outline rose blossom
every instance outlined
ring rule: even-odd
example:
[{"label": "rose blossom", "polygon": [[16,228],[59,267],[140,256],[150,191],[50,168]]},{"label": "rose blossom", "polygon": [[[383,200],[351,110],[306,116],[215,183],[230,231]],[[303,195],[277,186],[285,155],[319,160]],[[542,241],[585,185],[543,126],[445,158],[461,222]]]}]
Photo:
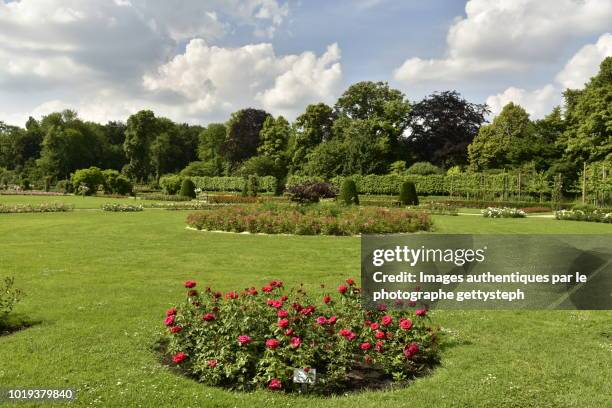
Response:
[{"label": "rose blossom", "polygon": [[280,328],[285,328],[289,325],[289,321],[286,319],[282,319],[277,322],[279,323],[277,323]]},{"label": "rose blossom", "polygon": [[348,287],[344,285],[339,285],[337,291],[341,294],[345,294],[348,289]]},{"label": "rose blossom", "polygon": [[384,326],[387,326],[391,324],[393,320],[392,316],[386,315],[382,317],[381,322]]},{"label": "rose blossom", "polygon": [[407,356],[405,357],[410,359],[411,358],[419,352],[419,347],[417,343],[412,343],[404,349],[404,355]]},{"label": "rose blossom", "polygon": [[317,324],[321,325],[325,325],[327,323],[327,319],[323,316],[318,316],[316,320]]},{"label": "rose blossom", "polygon": [[328,324],[333,325],[337,322],[337,317],[335,316],[331,316],[327,321]]},{"label": "rose blossom", "polygon": [[175,315],[177,314],[177,310],[174,306],[173,308],[167,310],[166,312],[166,316],[170,316]]},{"label": "rose blossom", "polygon": [[194,281],[189,280],[185,282],[184,281],[184,286],[187,288],[194,288],[196,286],[196,282]]},{"label": "rose blossom", "polygon": [[384,339],[385,337],[385,333],[381,331],[377,331],[375,334],[375,337],[378,339]]},{"label": "rose blossom", "polygon": [[207,361],[207,365],[212,368],[215,368],[217,365],[217,360],[213,359]]},{"label": "rose blossom", "polygon": [[332,299],[331,298],[330,296],[324,296],[323,298],[323,302],[326,304],[330,303]]},{"label": "rose blossom", "polygon": [[215,320],[216,317],[215,316],[213,313],[207,313],[201,318],[205,321],[210,321]]},{"label": "rose blossom", "polygon": [[279,309],[277,313],[277,317],[282,318],[286,317],[288,316],[288,312],[286,310],[282,309]]},{"label": "rose blossom", "polygon": [[164,319],[164,323],[166,326],[170,326],[174,325],[175,320],[175,316],[173,315],[166,317],[165,321]]},{"label": "rose blossom", "polygon": [[246,335],[241,335],[239,336],[238,337],[238,342],[242,345],[250,343],[252,340],[252,338],[250,336]]},{"label": "rose blossom", "polygon": [[379,342],[376,342],[375,346],[375,350],[379,352],[382,352],[383,350],[383,344],[385,344],[381,341],[377,341]]},{"label": "rose blossom", "polygon": [[293,335],[294,331],[293,329],[289,329],[285,331],[285,335],[288,336],[289,336]]},{"label": "rose blossom", "polygon": [[263,292],[268,293],[272,292],[273,288],[274,287],[268,286],[264,286],[262,289]]},{"label": "rose blossom", "polygon": [[186,359],[187,355],[183,352],[179,352],[172,357],[173,362],[177,364],[181,363],[182,361]]},{"label": "rose blossom", "polygon": [[416,315],[419,316],[425,316],[427,313],[428,312],[424,309],[417,309],[415,312]]},{"label": "rose blossom", "polygon": [[301,340],[299,337],[292,337],[290,341],[292,347],[297,348],[300,346],[302,341]]},{"label": "rose blossom", "polygon": [[278,308],[282,307],[283,303],[279,300],[271,299],[267,301],[267,304],[270,306],[278,309]]},{"label": "rose blossom", "polygon": [[274,349],[278,347],[280,343],[278,340],[274,339],[267,339],[265,343],[267,348]]},{"label": "rose blossom", "polygon": [[379,324],[375,322],[373,323],[371,323],[370,328],[373,330],[377,330],[379,328]]},{"label": "rose blossom", "polygon": [[412,321],[409,319],[401,319],[399,323],[401,329],[402,328],[404,330],[409,330],[412,326]]},{"label": "rose blossom", "polygon": [[271,390],[278,390],[282,389],[282,384],[280,380],[275,378],[273,379],[271,379],[268,385],[268,388]]},{"label": "rose blossom", "polygon": [[346,279],[346,283],[351,286],[355,284],[355,283],[354,279],[350,278],[348,279]]},{"label": "rose blossom", "polygon": [[177,326],[179,325],[171,327],[170,332],[174,334],[175,333],[177,333],[181,331],[182,330],[182,326]]},{"label": "rose blossom", "polygon": [[361,350],[369,350],[371,347],[372,346],[371,343],[367,342],[363,342],[365,343],[361,343],[360,346]]}]

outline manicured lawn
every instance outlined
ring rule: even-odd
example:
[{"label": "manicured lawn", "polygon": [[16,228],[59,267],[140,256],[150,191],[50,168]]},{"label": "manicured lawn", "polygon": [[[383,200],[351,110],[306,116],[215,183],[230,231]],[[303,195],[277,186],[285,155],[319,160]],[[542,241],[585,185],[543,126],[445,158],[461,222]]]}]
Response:
[{"label": "manicured lawn", "polygon": [[[191,278],[224,291],[262,284],[275,277],[290,286],[304,284],[309,290],[320,290],[319,284],[333,285],[348,276],[359,278],[359,237],[317,237],[261,236],[198,232],[185,229],[186,211],[145,210],[141,213],[105,213],[101,211],[81,211],[67,213],[0,215],[0,276],[15,275],[17,284],[28,293],[16,309],[19,314],[40,323],[30,328],[0,338],[0,385],[7,387],[74,387],[79,391],[75,406],[188,406],[249,407],[253,406],[458,407],[611,407],[612,361],[612,312],[568,311],[509,312],[433,311],[433,318],[450,332],[440,368],[404,389],[328,398],[309,398],[265,392],[243,394],[210,388],[177,375],[160,365],[152,347],[162,331],[163,310],[182,299],[182,282]],[[491,220],[476,216],[435,216],[437,233],[612,233],[612,225],[535,218]],[[0,197],[0,202],[28,202],[73,200],[81,208],[94,208],[113,199],[70,197]]]}]

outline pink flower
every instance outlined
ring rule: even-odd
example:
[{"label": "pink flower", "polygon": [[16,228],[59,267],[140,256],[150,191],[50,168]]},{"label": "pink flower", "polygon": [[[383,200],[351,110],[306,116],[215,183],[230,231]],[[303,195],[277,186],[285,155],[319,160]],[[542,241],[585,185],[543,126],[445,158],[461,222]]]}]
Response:
[{"label": "pink flower", "polygon": [[173,308],[167,310],[166,312],[166,316],[170,316],[175,315],[177,314],[177,310],[174,306]]},{"label": "pink flower", "polygon": [[289,321],[286,319],[282,319],[278,321],[277,325],[281,328],[285,328],[289,325]]},{"label": "pink flower", "polygon": [[215,315],[212,313],[207,313],[201,318],[205,321],[211,321],[216,319]]},{"label": "pink flower", "polygon": [[300,338],[298,337],[292,337],[290,341],[291,346],[295,348],[298,348],[301,344],[302,342]]},{"label": "pink flower", "polygon": [[211,368],[215,368],[217,365],[217,360],[213,359],[207,361],[207,365]]},{"label": "pink flower", "polygon": [[267,348],[274,349],[278,347],[280,343],[278,340],[274,339],[267,339],[265,343]]},{"label": "pink flower", "polygon": [[262,291],[266,293],[268,293],[272,292],[273,288],[272,286],[266,286],[262,288]]},{"label": "pink flower", "polygon": [[415,312],[416,315],[419,316],[425,316],[427,313],[428,312],[424,309],[417,309]]},{"label": "pink flower", "polygon": [[376,323],[372,323],[370,326],[371,329],[373,330],[377,330],[379,328],[379,324],[375,322]]},{"label": "pink flower", "polygon": [[412,326],[412,321],[409,319],[401,319],[399,323],[400,328],[404,330],[409,330]]},{"label": "pink flower", "polygon": [[331,316],[327,321],[328,324],[330,325],[334,325],[337,321],[337,317],[335,316]]},{"label": "pink flower", "polygon": [[379,352],[382,352],[383,350],[383,344],[385,344],[381,341],[377,341],[379,342],[376,342],[375,346],[375,350]]},{"label": "pink flower", "polygon": [[288,336],[289,336],[293,335],[294,331],[293,329],[288,329],[285,331],[285,335]]},{"label": "pink flower", "polygon": [[174,334],[180,332],[182,330],[182,326],[177,326],[179,325],[171,327],[170,332]]},{"label": "pink flower", "polygon": [[252,339],[250,336],[246,335],[242,335],[238,336],[238,342],[242,345],[244,345],[249,343],[253,340]]},{"label": "pink flower", "polygon": [[357,336],[352,331],[345,329],[343,329],[339,331],[339,334],[349,341],[354,339]]},{"label": "pink flower", "polygon": [[283,285],[282,281],[274,280],[273,280],[268,284],[271,286],[276,288],[277,287],[279,288],[283,286]]},{"label": "pink flower", "polygon": [[267,301],[267,304],[270,306],[278,309],[278,308],[282,307],[283,303],[279,300],[272,299]]},{"label": "pink flower", "polygon": [[196,282],[194,281],[189,280],[185,282],[184,281],[184,286],[187,288],[194,288],[196,286]]},{"label": "pink flower", "polygon": [[365,350],[364,351],[368,350],[372,347],[371,343],[367,342],[363,342],[365,343],[361,343],[360,346],[361,350]]},{"label": "pink flower", "polygon": [[288,312],[286,310],[280,309],[277,313],[277,317],[282,318],[283,318],[288,316]]},{"label": "pink flower", "polygon": [[275,378],[273,379],[271,379],[268,385],[268,388],[271,390],[278,390],[282,389],[282,384],[280,380]]},{"label": "pink flower", "polygon": [[381,331],[377,331],[375,334],[375,337],[378,339],[384,339],[385,337],[385,333]]},{"label": "pink flower", "polygon": [[330,303],[332,299],[331,298],[330,296],[324,296],[323,298],[323,302],[326,304]]},{"label": "pink flower", "polygon": [[391,324],[393,320],[392,316],[386,315],[382,317],[381,322],[384,326],[387,326]]},{"label": "pink flower", "polygon": [[419,352],[419,347],[417,343],[412,343],[404,349],[404,355],[409,359],[411,358]]},{"label": "pink flower", "polygon": [[344,285],[339,285],[337,291],[341,294],[345,294],[348,289],[348,287]]},{"label": "pink flower", "polygon": [[317,324],[321,325],[325,325],[327,323],[327,319],[323,316],[318,316],[316,320]]},{"label": "pink flower", "polygon": [[167,326],[173,326],[175,322],[175,317],[176,316],[172,315],[165,318],[164,323]]},{"label": "pink flower", "polygon": [[172,359],[175,364],[178,364],[185,360],[187,357],[187,355],[185,353],[181,352],[179,352],[172,357]]},{"label": "pink flower", "polygon": [[310,305],[300,310],[300,313],[306,316],[310,315],[315,309],[315,307],[311,305]]}]

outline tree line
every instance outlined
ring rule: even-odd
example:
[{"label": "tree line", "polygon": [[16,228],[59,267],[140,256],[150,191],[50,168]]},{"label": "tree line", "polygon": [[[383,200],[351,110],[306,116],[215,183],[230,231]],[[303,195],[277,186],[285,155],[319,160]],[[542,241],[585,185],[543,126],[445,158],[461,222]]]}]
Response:
[{"label": "tree line", "polygon": [[455,91],[436,92],[417,102],[410,102],[403,93],[384,82],[363,81],[350,86],[332,106],[322,103],[311,104],[291,123],[282,116],[275,117],[262,109],[248,108],[235,111],[225,123],[212,123],[205,126],[177,123],[145,109],[132,115],[124,122],[93,123],[80,119],[74,111],[54,112],[37,120],[30,117],[23,128],[0,123],[0,184],[16,183],[24,179],[39,185],[52,183],[69,178],[76,170],[93,166],[120,171],[134,181],[157,183],[162,175],[180,172],[189,176],[273,176],[282,181],[291,175],[315,176],[330,179],[337,176],[415,172],[421,175],[445,172],[519,170],[540,172],[549,175],[562,174],[568,181],[575,181],[584,163],[610,162],[612,158],[612,56],[601,63],[599,72],[580,90],[566,89],[563,107],[556,107],[542,119],[532,120],[521,106],[510,102],[489,124],[486,119],[490,111],[486,105],[471,103]]}]

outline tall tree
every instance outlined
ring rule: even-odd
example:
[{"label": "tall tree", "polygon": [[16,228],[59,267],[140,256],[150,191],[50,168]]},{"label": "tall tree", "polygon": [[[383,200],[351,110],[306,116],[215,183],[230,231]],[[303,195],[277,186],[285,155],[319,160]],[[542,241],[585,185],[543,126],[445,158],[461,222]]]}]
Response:
[{"label": "tall tree", "polygon": [[307,106],[305,112],[296,119],[294,123],[295,135],[295,142],[291,154],[291,172],[298,172],[302,169],[305,163],[306,157],[319,144],[332,138],[333,125],[335,120],[335,115],[332,108],[322,102],[317,104],[312,104]]},{"label": "tall tree", "polygon": [[256,155],[260,140],[260,132],[266,119],[271,115],[263,110],[248,108],[233,113],[227,124],[227,137],[222,147],[222,153],[225,159],[233,166],[251,157]]},{"label": "tall tree", "polygon": [[467,147],[478,133],[479,128],[485,121],[485,115],[490,112],[485,104],[473,104],[462,98],[457,91],[445,91],[430,95],[414,105],[409,116],[409,125],[410,135],[407,141],[408,150],[415,155],[415,161],[427,161],[439,166],[448,167],[467,164]]},{"label": "tall tree", "polygon": [[126,173],[134,179],[143,181],[148,179],[151,172],[151,157],[150,150],[151,144],[158,134],[158,123],[153,112],[149,110],[143,110],[131,115],[128,119],[125,134],[124,149],[128,162],[126,169]]}]

